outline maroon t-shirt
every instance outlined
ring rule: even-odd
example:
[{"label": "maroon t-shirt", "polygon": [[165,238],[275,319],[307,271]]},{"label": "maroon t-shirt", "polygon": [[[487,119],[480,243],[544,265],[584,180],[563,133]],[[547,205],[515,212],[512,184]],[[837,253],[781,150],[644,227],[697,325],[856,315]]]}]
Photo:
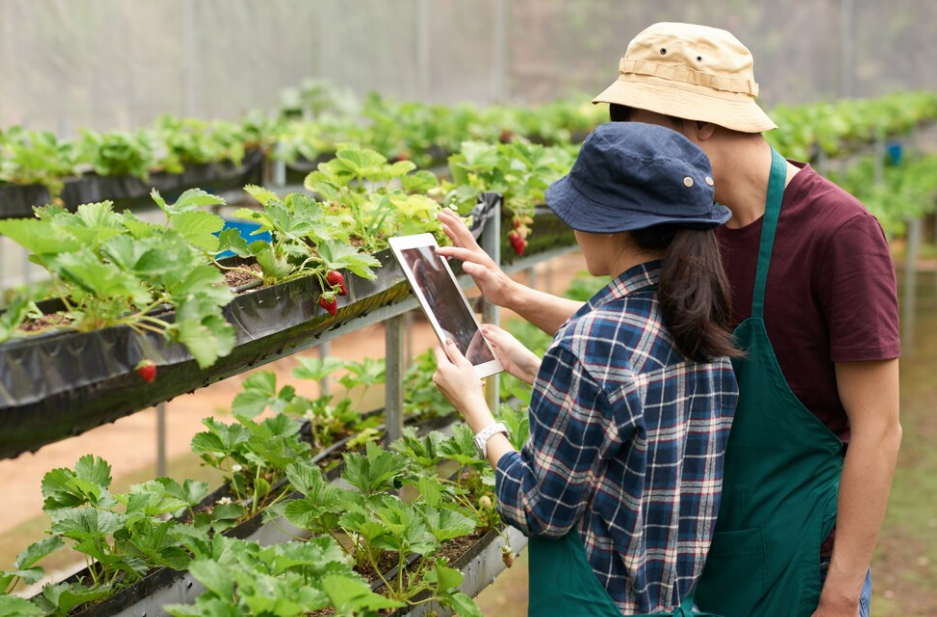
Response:
[{"label": "maroon t-shirt", "polygon": [[[900,345],[895,270],[881,225],[859,201],[806,165],[793,177],[784,194],[767,281],[764,318],[768,335],[782,371],[797,398],[847,444],[850,433],[848,419],[838,394],[833,363],[837,362],[895,359],[900,353]],[[717,230],[724,264],[732,289],[734,326],[750,316],[762,222],[762,218],[740,229],[722,227]]]}]

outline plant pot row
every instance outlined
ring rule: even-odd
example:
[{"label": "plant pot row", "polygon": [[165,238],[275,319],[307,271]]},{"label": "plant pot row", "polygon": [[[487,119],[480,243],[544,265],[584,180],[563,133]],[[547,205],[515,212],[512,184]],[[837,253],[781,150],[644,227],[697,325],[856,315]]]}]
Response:
[{"label": "plant pot row", "polygon": [[[161,606],[173,603],[192,603],[205,589],[186,572],[163,567],[151,571],[143,578],[102,601],[79,607],[70,613],[71,617],[132,617],[165,615]],[[295,528],[283,519],[265,520],[265,511],[261,509],[256,513],[223,533],[227,536],[255,542],[265,546],[308,537],[308,532]],[[357,436],[352,433],[313,455],[311,462],[320,466],[327,479],[334,481],[339,477],[343,468],[343,461],[339,460],[337,464],[330,464],[338,456],[350,450],[347,444]],[[454,421],[452,415],[422,419],[412,419],[405,424],[415,427],[420,435],[444,428]],[[223,485],[204,498],[193,510],[198,511],[210,508],[222,498],[232,496],[229,486]],[[67,578],[68,583],[90,578],[88,570],[84,569]],[[270,495],[278,494],[288,484],[284,477],[273,486]],[[302,497],[301,493],[293,492],[283,499],[288,500]],[[308,432],[308,420],[302,430]],[[378,429],[383,431],[386,427],[382,424]],[[375,415],[379,410],[366,415]]]},{"label": "plant pot row", "polygon": [[[244,371],[310,345],[329,331],[342,327],[354,328],[354,321],[377,309],[406,299],[412,294],[403,273],[389,249],[375,254],[381,265],[374,281],[347,274],[348,296],[338,298],[338,311],[334,317],[318,306],[319,288],[315,277],[307,277],[268,287],[251,289],[236,296],[224,309],[224,316],[236,331],[236,347],[210,367],[201,369],[183,345],[170,343],[159,335],[140,336],[124,325],[90,332],[61,331],[11,340],[0,345],[0,458],[7,458],[77,434]],[[489,193],[480,203],[473,233],[479,236],[499,197]],[[158,379],[146,384],[134,369],[143,358],[153,360],[158,366]],[[175,314],[168,310],[158,316],[171,324]]]},{"label": "plant pot row", "polygon": [[[188,165],[182,173],[154,172],[145,180],[134,176],[102,176],[95,173],[89,173],[66,180],[59,196],[66,208],[73,210],[80,204],[111,200],[122,209],[153,204],[149,194],[154,188],[165,197],[172,200],[187,189],[198,187],[213,193],[240,189],[247,184],[262,184],[265,156],[262,150],[255,149],[247,152],[239,165],[226,160],[213,163]],[[51,194],[44,185],[0,184],[0,219],[33,217],[33,207],[51,202]]]}]

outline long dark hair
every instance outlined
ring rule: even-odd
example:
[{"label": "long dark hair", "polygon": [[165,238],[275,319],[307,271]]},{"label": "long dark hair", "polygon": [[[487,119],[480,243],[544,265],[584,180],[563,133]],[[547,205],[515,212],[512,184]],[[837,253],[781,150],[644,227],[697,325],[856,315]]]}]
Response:
[{"label": "long dark hair", "polygon": [[730,330],[731,312],[730,288],[721,261],[715,231],[685,228],[672,225],[661,225],[631,232],[632,236],[639,247],[646,250],[665,251],[658,291],[664,323],[673,337],[677,348],[686,358],[698,362],[709,362],[720,356],[739,357],[743,354],[734,346]]}]

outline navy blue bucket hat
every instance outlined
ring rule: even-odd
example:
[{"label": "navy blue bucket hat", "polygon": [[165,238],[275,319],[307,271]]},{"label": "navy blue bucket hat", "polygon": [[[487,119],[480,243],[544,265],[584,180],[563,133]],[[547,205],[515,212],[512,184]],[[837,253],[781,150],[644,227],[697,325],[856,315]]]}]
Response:
[{"label": "navy blue bucket hat", "polygon": [[714,191],[711,165],[705,153],[683,135],[666,127],[634,122],[611,122],[600,125],[587,137],[569,174],[550,185],[545,194],[547,205],[565,222],[575,230],[594,233],[614,233],[637,230],[660,225],[670,225],[698,229],[708,229],[725,223],[731,216],[731,212],[723,206],[714,203]]}]

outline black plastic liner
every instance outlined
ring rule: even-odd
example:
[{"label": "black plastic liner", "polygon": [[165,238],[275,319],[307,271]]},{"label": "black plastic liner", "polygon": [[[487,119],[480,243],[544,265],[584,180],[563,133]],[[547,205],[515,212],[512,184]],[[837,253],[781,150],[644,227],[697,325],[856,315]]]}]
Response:
[{"label": "black plastic liner", "polygon": [[46,204],[51,200],[49,190],[43,185],[24,185],[0,183],[0,219],[11,218],[27,218],[33,216],[32,206]]},{"label": "black plastic liner", "polygon": [[60,196],[68,210],[81,204],[112,200],[119,209],[153,204],[150,193],[155,188],[167,201],[173,201],[185,190],[197,187],[211,193],[240,189],[246,184],[261,184],[263,179],[264,155],[260,149],[247,151],[240,165],[227,161],[213,163],[190,165],[180,174],[161,172],[152,173],[146,181],[133,176],[100,176],[96,174],[88,174],[72,181],[67,182]]},{"label": "black plastic liner", "polygon": [[[0,458],[10,458],[82,432],[239,373],[303,347],[321,335],[384,306],[409,298],[411,291],[389,248],[374,255],[383,266],[376,270],[377,279],[369,281],[347,273],[348,296],[338,298],[338,312],[334,317],[317,305],[321,291],[313,276],[270,287],[251,290],[238,296],[224,308],[224,316],[236,331],[236,345],[232,352],[209,368],[201,369],[182,344],[170,344],[159,335],[148,335],[145,339],[123,326],[88,332],[61,331],[43,336],[15,339],[0,345]],[[472,232],[478,237],[500,196],[489,192],[480,196]],[[159,365],[156,381],[147,384],[136,373],[135,366],[146,357]],[[174,312],[159,315],[164,320],[172,323]]]},{"label": "black plastic liner", "polygon": [[[188,165],[182,173],[154,172],[145,180],[132,176],[102,176],[92,173],[66,180],[60,196],[66,208],[73,211],[81,204],[112,200],[119,209],[153,204],[150,193],[155,187],[166,200],[173,201],[185,190],[197,187],[212,193],[241,189],[245,184],[262,184],[265,156],[261,149],[247,151],[240,165],[227,161],[204,164]],[[51,202],[49,191],[43,185],[27,185],[0,184],[0,219],[33,217],[32,207]]]}]

